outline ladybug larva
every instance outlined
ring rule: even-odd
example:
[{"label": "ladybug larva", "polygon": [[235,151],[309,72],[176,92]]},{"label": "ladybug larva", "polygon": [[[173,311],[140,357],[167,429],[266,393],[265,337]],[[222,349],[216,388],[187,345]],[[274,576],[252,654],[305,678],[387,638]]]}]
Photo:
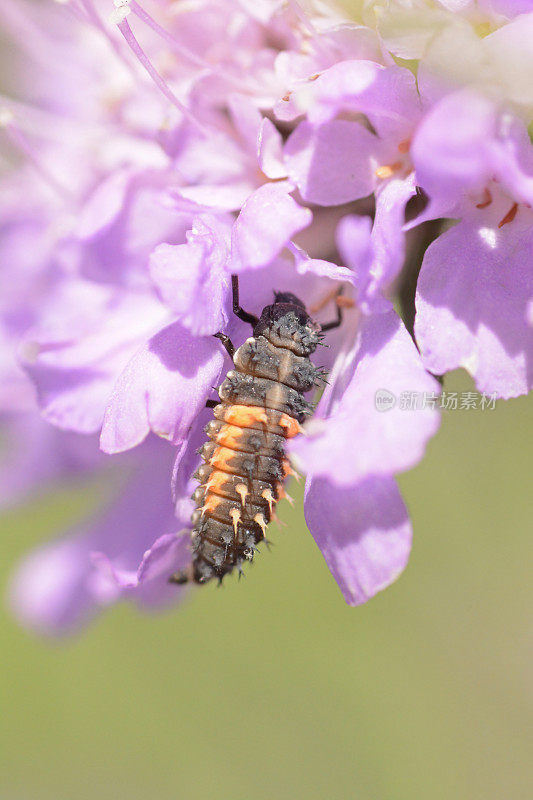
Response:
[{"label": "ladybug larva", "polygon": [[253,325],[253,334],[237,350],[225,333],[217,334],[235,365],[218,389],[220,403],[208,400],[206,405],[214,410],[214,418],[205,428],[208,439],[199,452],[204,462],[194,475],[200,484],[192,496],[197,505],[192,517],[191,547],[193,559],[187,569],[173,575],[169,580],[174,583],[204,583],[215,577],[220,580],[235,568],[241,572],[243,562],[252,560],[257,546],[265,537],[265,530],[273,515],[275,504],[286,495],[282,484],[292,472],[285,450],[286,441],[300,433],[302,423],[312,412],[312,406],[303,396],[324,381],[323,370],[314,366],[310,360],[324,333],[341,324],[341,309],[337,307],[337,320],[322,326],[313,320],[300,300],[292,293],[276,293],[272,304],[265,307],[259,318],[240,308],[237,276],[232,276],[233,311],[242,320]]}]

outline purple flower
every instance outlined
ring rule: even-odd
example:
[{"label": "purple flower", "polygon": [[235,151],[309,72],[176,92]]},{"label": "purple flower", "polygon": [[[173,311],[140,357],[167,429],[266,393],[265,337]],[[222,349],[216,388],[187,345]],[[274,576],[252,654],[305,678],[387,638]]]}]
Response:
[{"label": "purple flower", "polygon": [[[446,97],[433,108],[419,127],[411,149],[419,183],[431,197],[425,216],[450,216],[460,220],[431,244],[424,257],[417,290],[416,336],[427,368],[438,375],[461,365],[472,374],[480,391],[506,398],[527,393],[533,384],[533,336],[527,317],[527,306],[533,295],[533,274],[531,268],[533,180],[533,149],[523,123],[476,93],[466,90]],[[453,131],[444,127],[447,119],[454,119]]]},{"label": "purple flower", "polygon": [[[533,152],[526,128],[533,118],[526,40],[533,18],[519,2],[501,1],[386,5],[372,30],[366,18],[350,23],[325,5],[307,14],[298,3],[203,0],[154,17],[136,0],[115,3],[111,30],[102,16],[110,10],[97,0],[85,0],[73,16],[65,6],[34,8],[22,2],[4,9],[8,33],[45,68],[27,67],[16,101],[6,99],[0,117],[5,140],[22,165],[11,167],[0,202],[1,258],[8,288],[0,302],[0,397],[10,464],[0,488],[7,502],[71,476],[107,474],[110,480],[107,507],[96,520],[83,522],[67,536],[29,555],[13,577],[10,595],[15,614],[44,633],[72,629],[115,600],[132,599],[144,607],[173,604],[183,593],[168,585],[168,575],[187,564],[194,473],[209,414],[204,405],[231,364],[215,334],[222,329],[239,345],[250,331],[232,312],[231,275],[239,275],[241,306],[258,315],[277,289],[295,293],[319,322],[329,322],[343,305],[344,323],[329,334],[321,362],[331,375],[314,417],[289,450],[307,477],[304,506],[307,523],[348,603],[360,604],[391,583],[405,567],[411,547],[412,527],[394,477],[417,463],[439,424],[437,375],[461,365],[470,370],[480,389],[506,398],[528,391],[532,376],[531,204],[533,200]],[[442,217],[457,221],[437,234],[424,256],[417,288],[416,345],[410,332],[415,299],[405,293],[420,265],[405,243],[405,230]],[[417,77],[394,60],[417,59]],[[492,32],[481,39],[475,25],[488,21]],[[402,399],[411,396],[428,400],[412,407]],[[397,313],[398,292],[408,307]],[[40,25],[23,25],[35,13]],[[512,65],[513,84],[503,66]]]},{"label": "purple flower", "polygon": [[307,118],[296,126],[285,147],[285,154],[289,175],[299,188],[304,199],[322,205],[336,205],[367,196],[381,187],[383,179],[395,175],[407,175],[410,171],[410,165],[406,155],[408,142],[421,112],[420,103],[413,75],[406,69],[394,66],[385,67],[370,61],[342,61],[321,74],[305,92],[295,93],[291,100],[295,116],[305,107]]},{"label": "purple flower", "polygon": [[194,219],[192,228],[186,235],[187,243],[178,245],[162,244],[157,246],[150,258],[151,277],[158,289],[163,302],[168,305],[185,327],[193,334],[199,336],[215,333],[228,325],[227,305],[229,298],[229,278],[226,266],[228,258],[231,226],[229,221],[210,215],[203,215]]},{"label": "purple flower", "polygon": [[[427,440],[438,430],[439,413],[431,407],[405,410],[398,404],[384,413],[377,404],[378,395],[384,391],[392,398],[400,398],[404,392],[422,396],[439,394],[438,384],[424,369],[415,346],[401,320],[383,294],[396,272],[395,262],[405,250],[399,222],[391,214],[386,225],[380,225],[377,217],[372,232],[364,217],[345,217],[339,228],[338,238],[341,255],[354,270],[353,278],[360,314],[352,330],[352,337],[342,345],[331,375],[331,380],[307,429],[307,435],[295,440],[291,449],[308,474],[304,508],[307,523],[347,601],[352,604],[363,603],[397,577],[406,565],[410,552],[412,532],[407,512],[394,479],[395,474],[410,468],[422,457]],[[388,236],[393,236],[400,252],[382,247]]]},{"label": "purple flower", "polygon": [[116,495],[96,519],[79,525],[60,541],[42,546],[23,560],[12,579],[9,589],[10,602],[19,619],[42,633],[67,632],[89,620],[96,610],[120,599],[132,599],[144,606],[163,606],[176,601],[182,592],[168,585],[168,575],[185,565],[188,558],[187,538],[179,535],[180,521],[176,519],[169,492],[169,476],[172,454],[164,445],[153,439],[140,448],[133,461],[127,458],[121,469],[128,482],[120,489],[115,485]]}]

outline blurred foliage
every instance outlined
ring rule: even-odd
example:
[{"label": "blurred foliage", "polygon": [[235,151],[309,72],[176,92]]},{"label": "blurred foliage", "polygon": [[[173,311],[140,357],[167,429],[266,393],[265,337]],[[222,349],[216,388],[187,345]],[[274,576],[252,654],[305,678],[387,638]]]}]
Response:
[{"label": "blurred foliage", "polygon": [[[249,800],[280,798],[384,800],[525,800],[531,796],[531,559],[533,404],[530,398],[499,403],[495,411],[448,411],[423,463],[400,480],[414,520],[415,540],[411,564],[397,584],[361,608],[347,607],[302,521],[301,502],[281,510],[288,527],[272,533],[276,547],[260,556],[244,581],[228,580],[223,590],[210,586],[195,591],[183,607],[159,616],[148,616],[127,605],[114,608],[76,638],[50,644],[22,631],[5,612],[0,626],[3,757],[7,766],[0,777],[1,800],[76,798],[82,800],[128,799]],[[3,518],[3,576],[31,545],[72,523],[96,497],[89,492],[61,493]],[[446,389],[471,389],[463,374],[455,373],[447,382]]]}]

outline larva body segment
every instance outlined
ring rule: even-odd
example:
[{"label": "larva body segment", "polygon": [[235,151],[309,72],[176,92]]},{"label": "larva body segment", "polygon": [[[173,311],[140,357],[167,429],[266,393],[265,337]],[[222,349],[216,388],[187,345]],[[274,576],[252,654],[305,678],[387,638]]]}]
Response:
[{"label": "larva body segment", "polygon": [[322,378],[321,372],[311,362],[309,357],[320,341],[320,326],[309,317],[301,301],[289,294],[278,294],[274,303],[266,307],[254,327],[253,335],[233,353],[234,369],[229,372],[219,389],[220,402],[214,409],[214,418],[206,427],[207,440],[199,452],[204,461],[195,475],[200,484],[192,496],[198,506],[193,515],[191,540],[192,560],[188,569],[171,577],[175,583],[204,583],[215,577],[219,579],[253,557],[258,544],[265,538],[265,529],[273,515],[275,505],[284,495],[283,482],[292,472],[285,452],[285,442],[301,432],[301,425],[313,409],[303,394],[314,388]]}]

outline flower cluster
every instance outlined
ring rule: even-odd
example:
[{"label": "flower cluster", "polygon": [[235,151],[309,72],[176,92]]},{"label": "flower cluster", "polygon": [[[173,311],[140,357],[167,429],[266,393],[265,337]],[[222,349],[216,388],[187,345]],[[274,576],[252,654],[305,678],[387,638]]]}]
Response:
[{"label": "flower cluster", "polygon": [[375,406],[376,391],[439,396],[438,376],[460,365],[470,372],[480,393],[504,399],[526,393],[533,382],[533,147],[527,130],[533,121],[533,9],[529,0],[377,0],[364,3],[354,19],[323,2],[288,0],[146,0],[68,0],[60,4],[1,1],[5,29],[15,48],[18,80],[0,97],[0,133],[5,149],[0,207],[0,249],[5,289],[0,300],[0,405],[5,431],[0,490],[5,503],[74,475],[107,472],[114,488],[100,516],[27,557],[11,581],[11,604],[22,621],[46,633],[68,630],[120,597],[155,605],[175,602],[184,589],[168,586],[168,575],[187,564],[192,481],[208,415],[204,404],[231,363],[214,334],[222,330],[240,343],[250,330],[232,314],[231,275],[239,275],[242,306],[257,315],[279,289],[297,294],[320,323],[333,318],[341,290],[343,326],[328,335],[322,361],[331,376],[305,435],[292,442],[292,459],[306,475],[305,521],[349,604],[361,604],[396,578],[407,562],[413,531],[394,476],[418,463],[439,424],[439,402],[405,412],[397,405],[384,412]]}]

